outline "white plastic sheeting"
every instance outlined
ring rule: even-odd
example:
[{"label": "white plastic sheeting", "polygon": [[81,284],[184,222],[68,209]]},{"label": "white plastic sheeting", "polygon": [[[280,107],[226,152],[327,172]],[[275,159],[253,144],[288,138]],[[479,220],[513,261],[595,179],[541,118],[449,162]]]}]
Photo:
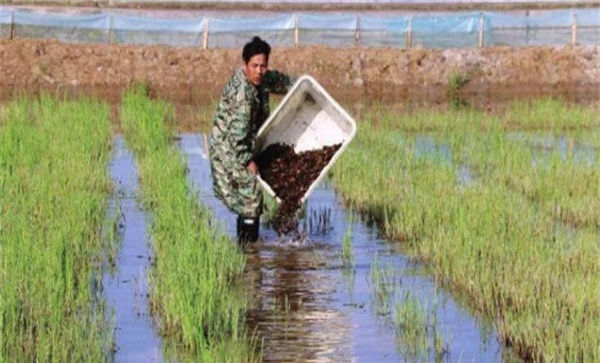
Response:
[{"label": "white plastic sheeting", "polygon": [[373,46],[402,47],[406,47],[408,38],[407,36],[409,23],[409,16],[377,16],[361,15],[359,18],[359,44],[363,44]]},{"label": "white plastic sheeting", "polygon": [[12,12],[15,33],[20,37],[29,38],[58,39],[62,41],[76,43],[86,43],[107,42],[110,23],[110,15],[105,13],[91,14],[81,14],[73,15],[69,14],[43,13],[21,10],[16,10]]},{"label": "white plastic sheeting", "polygon": [[582,9],[575,12],[575,23],[577,24],[576,35],[576,42],[580,44],[600,44],[600,9]]},{"label": "white plastic sheeting", "polygon": [[12,19],[12,9],[4,9],[0,6],[0,38],[10,38]]},{"label": "white plastic sheeting", "polygon": [[479,33],[482,17],[480,13],[463,13],[463,14],[439,16],[421,16],[412,18],[411,24],[412,40],[412,45],[418,45],[429,48],[473,47],[478,45]]},{"label": "white plastic sheeting", "polygon": [[284,15],[268,16],[257,18],[214,18],[208,20],[207,37],[207,47],[213,48],[224,47],[239,47],[247,43],[255,34],[266,40],[273,46],[293,46],[295,41],[294,35],[295,23],[295,18],[293,14]]},{"label": "white plastic sheeting", "polygon": [[485,14],[492,30],[488,36],[488,40],[489,44],[519,46],[554,44],[569,44],[572,36],[573,11],[569,10],[558,10],[531,14],[526,12],[524,15],[516,16],[509,14],[487,12]]},{"label": "white plastic sheeting", "polygon": [[122,44],[156,44],[186,47],[197,46],[201,44],[201,40],[205,19],[201,18],[181,19],[150,18],[145,17],[118,15],[112,15],[111,38],[111,42]]},{"label": "white plastic sheeting", "polygon": [[298,43],[304,45],[350,46],[356,45],[356,35],[358,27],[358,15],[352,14],[325,14],[321,15],[305,14],[298,14],[298,28],[300,29],[298,39]]},{"label": "white plastic sheeting", "polygon": [[569,44],[600,45],[600,9],[586,9],[502,12],[473,12],[435,13],[412,15],[405,13],[306,13],[254,14],[250,12],[243,16],[203,16],[179,18],[147,17],[96,11],[92,13],[64,13],[44,12],[0,7],[0,37],[5,38],[12,36],[19,38],[52,38],[67,42],[83,43],[106,42],[124,44],[159,44],[184,47],[227,48],[242,46],[255,35],[261,36],[274,46],[321,45],[340,47],[348,46],[395,47],[420,46],[434,48],[469,47],[501,45],[516,46],[539,45],[564,45]]}]

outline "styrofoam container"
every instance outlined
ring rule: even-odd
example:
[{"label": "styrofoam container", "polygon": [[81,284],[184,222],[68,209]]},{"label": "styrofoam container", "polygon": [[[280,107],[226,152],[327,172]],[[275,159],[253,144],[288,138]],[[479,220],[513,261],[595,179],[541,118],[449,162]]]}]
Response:
[{"label": "styrofoam container", "polygon": [[[307,75],[303,75],[297,81],[258,131],[256,144],[255,155],[259,154],[271,144],[278,143],[293,145],[296,153],[305,151],[321,149],[326,146],[342,144],[330,161],[323,169],[317,178],[310,186],[300,201],[304,202],[344,151],[356,133],[356,124],[354,120],[325,90],[315,79]],[[281,202],[269,185],[259,176],[259,182],[267,192]]]}]

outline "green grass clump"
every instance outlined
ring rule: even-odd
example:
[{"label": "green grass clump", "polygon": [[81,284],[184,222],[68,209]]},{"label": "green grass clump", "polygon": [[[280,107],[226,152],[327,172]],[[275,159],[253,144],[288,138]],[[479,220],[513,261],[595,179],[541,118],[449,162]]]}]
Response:
[{"label": "green grass clump", "polygon": [[160,323],[160,330],[170,344],[185,349],[177,349],[181,355],[191,356],[190,361],[213,362],[247,362],[257,360],[253,344],[245,329],[245,299],[239,285],[245,264],[245,258],[235,243],[223,232],[216,228],[216,224],[208,211],[199,204],[197,195],[188,189],[184,160],[176,146],[171,143],[172,108],[163,102],[149,100],[143,88],[125,93],[121,109],[121,118],[126,139],[134,151],[140,175],[144,204],[152,216],[151,235],[156,257],[156,265],[151,274],[151,306]]},{"label": "green grass clump", "polygon": [[60,101],[43,95],[39,100],[25,99],[8,104],[0,116],[0,362],[98,362],[109,361],[112,354],[112,328],[108,326],[104,300],[100,297],[99,284],[103,257],[109,241],[103,238],[110,184],[107,166],[110,158],[111,138],[108,106],[89,100]]},{"label": "green grass clump", "polygon": [[[389,237],[406,243],[410,254],[427,263],[441,283],[465,296],[473,308],[494,319],[502,340],[515,348],[522,357],[536,361],[563,361],[594,362],[600,360],[600,309],[597,293],[600,282],[600,203],[600,149],[597,108],[593,107],[569,106],[553,100],[544,100],[527,105],[513,104],[503,113],[492,115],[472,110],[396,115],[377,110],[362,121],[356,138],[336,165],[334,176],[335,187],[351,205],[371,215]],[[418,154],[418,139],[428,137],[437,148]],[[466,183],[459,182],[458,174],[466,167],[473,179]],[[548,147],[538,148],[540,133],[554,141]],[[595,156],[583,158],[578,154],[577,145],[593,151]],[[565,152],[557,140],[574,140]],[[444,146],[450,151],[443,157],[438,152]]]}]

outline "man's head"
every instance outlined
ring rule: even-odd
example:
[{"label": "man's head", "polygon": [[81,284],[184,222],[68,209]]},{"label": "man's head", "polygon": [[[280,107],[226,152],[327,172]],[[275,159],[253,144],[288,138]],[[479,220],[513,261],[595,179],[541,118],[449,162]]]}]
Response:
[{"label": "man's head", "polygon": [[269,44],[256,35],[253,39],[244,46],[242,56],[244,63],[244,71],[250,82],[256,86],[259,86],[262,82],[264,76],[268,69],[268,62],[271,49]]}]

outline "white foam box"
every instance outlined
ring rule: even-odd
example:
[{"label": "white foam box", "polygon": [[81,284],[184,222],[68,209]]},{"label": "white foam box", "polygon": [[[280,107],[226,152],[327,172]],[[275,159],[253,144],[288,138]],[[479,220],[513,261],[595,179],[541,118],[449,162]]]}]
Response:
[{"label": "white foam box", "polygon": [[[345,150],[356,134],[357,128],[354,120],[325,90],[313,77],[304,74],[296,82],[258,131],[254,155],[258,155],[270,145],[277,143],[292,145],[297,154],[305,151],[321,149],[326,146],[342,144],[327,165],[323,168],[316,180],[312,183],[300,201],[304,202]],[[281,201],[268,184],[259,176],[259,181],[263,188],[279,202]]]}]

